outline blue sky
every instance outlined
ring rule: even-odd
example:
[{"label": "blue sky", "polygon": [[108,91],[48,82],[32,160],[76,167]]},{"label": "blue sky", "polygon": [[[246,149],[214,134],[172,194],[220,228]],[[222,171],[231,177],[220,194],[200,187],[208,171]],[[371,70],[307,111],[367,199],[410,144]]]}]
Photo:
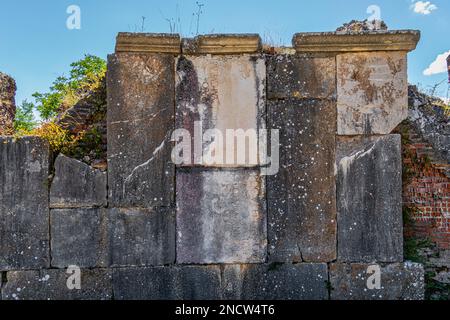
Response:
[{"label": "blue sky", "polygon": [[[174,21],[178,32],[190,37],[196,33],[197,23],[193,13],[197,11],[196,0],[69,0],[43,0],[37,1],[26,0],[0,1],[0,71],[8,73],[16,79],[18,87],[17,98],[18,103],[25,99],[31,100],[32,93],[38,91],[46,91],[56,77],[68,72],[70,63],[81,58],[86,54],[94,54],[104,58],[114,51],[115,37],[119,31],[141,31],[142,17],[145,16],[145,32],[170,32],[168,19]],[[370,16],[366,11],[369,5],[379,5],[382,17],[391,29],[417,29],[422,31],[422,39],[416,51],[409,55],[409,82],[419,84],[426,89],[435,84],[446,79],[445,72],[424,77],[423,72],[436,59],[438,55],[450,50],[449,32],[450,26],[450,0],[441,0],[421,1],[417,6],[413,5],[419,1],[404,0],[221,0],[200,0],[204,5],[200,20],[199,33],[259,33],[264,40],[268,40],[278,45],[290,45],[293,34],[297,32],[320,31],[333,31],[343,23],[355,19],[364,19]],[[81,10],[81,30],[69,30],[66,26],[66,21],[69,16],[66,11],[70,5],[78,5]],[[439,88],[439,95],[444,96],[448,93],[445,81]]]}]

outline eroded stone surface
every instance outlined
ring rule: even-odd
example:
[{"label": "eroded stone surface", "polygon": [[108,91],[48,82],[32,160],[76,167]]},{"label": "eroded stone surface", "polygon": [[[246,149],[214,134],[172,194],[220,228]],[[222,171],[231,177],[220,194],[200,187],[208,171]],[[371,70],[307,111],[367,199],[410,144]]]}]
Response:
[{"label": "eroded stone surface", "polygon": [[335,148],[336,114],[334,102],[325,100],[317,100],[271,102],[268,107],[270,129],[280,129],[280,172],[276,175],[267,177],[268,187],[268,234],[269,262],[327,262],[336,259],[336,205],[334,164],[335,158]]},{"label": "eroded stone surface", "polygon": [[[330,270],[331,294],[331,300],[424,300],[424,270],[421,264],[407,262],[403,263],[390,264],[382,266],[378,265],[362,264],[330,264]],[[379,287],[374,277],[375,272],[380,272],[380,280]]]},{"label": "eroded stone surface", "polygon": [[337,164],[338,169],[337,182],[338,239],[338,260],[349,262],[401,262],[403,258],[402,198],[401,139],[399,135],[387,135],[389,136],[348,138],[340,137],[337,142]]},{"label": "eroded stone surface", "polygon": [[112,275],[111,271],[104,269],[95,269],[91,270],[85,269],[81,269],[81,290],[76,289],[70,290],[66,283],[73,283],[70,278],[74,273],[66,273],[65,269],[58,270],[52,269],[53,270],[29,271],[15,271],[7,273],[7,282],[3,288],[1,297],[5,300],[110,300],[112,297]]},{"label": "eroded stone surface", "polygon": [[268,86],[267,93],[268,99],[305,98],[336,98],[336,60],[335,56],[323,57],[307,57],[296,55],[275,55],[267,57],[267,72]]},{"label": "eroded stone surface", "polygon": [[136,206],[140,207],[169,206],[174,200],[174,167],[171,163],[172,144],[170,140],[174,125],[174,57],[170,55],[120,53],[109,57],[108,70],[108,165],[109,197],[111,206],[118,207],[129,207]]},{"label": "eroded stone surface", "polygon": [[258,170],[238,170],[216,171],[191,169],[177,171],[177,262],[185,264],[191,263],[198,264],[225,263],[252,263],[265,262],[266,256],[267,233],[266,228],[265,187],[264,181],[259,175]]},{"label": "eroded stone surface", "polygon": [[0,137],[0,252],[0,270],[16,270],[38,268],[44,268],[49,266],[49,233],[48,229],[49,213],[48,188],[49,160],[49,148],[48,143],[38,137],[26,137],[18,139]]},{"label": "eroded stone surface", "polygon": [[407,87],[407,67],[406,52],[368,52],[364,53],[356,53],[338,54],[337,59],[337,85],[338,135],[389,134],[402,121],[407,117],[408,102]]},{"label": "eroded stone surface", "polygon": [[108,224],[110,256],[110,265],[115,266],[144,266],[165,265],[175,263],[175,210],[168,208],[160,208],[151,210],[139,209],[113,209],[109,210],[108,219]]},{"label": "eroded stone surface", "polygon": [[106,241],[105,214],[105,209],[60,209],[51,211],[50,215],[51,237],[51,245],[52,267],[66,268],[71,265],[75,265],[84,268],[103,267],[107,266],[107,253],[108,247]]},{"label": "eroded stone surface", "polygon": [[16,85],[15,80],[9,76],[1,72],[0,73],[0,135],[12,135],[14,128],[14,124],[13,126],[16,110],[15,101]]},{"label": "eroded stone surface", "polygon": [[238,299],[251,300],[321,300],[328,299],[327,280],[328,282],[328,273],[326,264],[286,264],[280,265],[276,264],[268,265],[232,265],[224,267],[223,278],[223,295],[224,299],[238,300]]},{"label": "eroded stone surface", "polygon": [[[190,134],[194,146],[195,123],[199,122],[198,127],[202,132],[196,134],[200,137],[210,129],[218,129],[225,143],[221,146],[210,139],[205,139],[199,147],[192,154],[190,163],[184,163],[185,167],[194,164],[207,166],[224,167],[254,166],[260,163],[258,156],[258,129],[265,127],[262,119],[265,108],[265,61],[259,56],[242,55],[244,56],[189,56],[179,58],[177,63],[176,122],[176,127],[186,129]],[[245,155],[243,159],[237,159],[237,147],[233,155],[231,151],[231,161],[226,161],[226,153],[227,143],[233,144],[234,138],[226,139],[227,129],[234,130],[241,129],[245,132],[250,129],[250,142],[243,148]],[[218,161],[201,159],[202,153],[216,157]],[[213,150],[217,149],[223,150],[221,157]]]},{"label": "eroded stone surface", "polygon": [[107,202],[106,173],[95,169],[79,161],[60,154],[55,161],[55,175],[50,190],[50,207],[55,208],[97,207],[106,206]]},{"label": "eroded stone surface", "polygon": [[130,268],[114,269],[113,284],[115,299],[122,300],[215,300],[221,298],[220,283],[221,285],[220,272],[219,266],[183,266],[181,267],[165,267],[143,268]]}]

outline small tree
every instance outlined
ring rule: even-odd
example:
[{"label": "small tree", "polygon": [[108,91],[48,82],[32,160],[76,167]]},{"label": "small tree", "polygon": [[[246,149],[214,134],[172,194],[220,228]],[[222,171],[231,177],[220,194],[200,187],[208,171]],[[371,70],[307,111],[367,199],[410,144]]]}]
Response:
[{"label": "small tree", "polygon": [[86,55],[83,59],[71,64],[71,70],[68,78],[61,76],[56,79],[50,88],[50,92],[44,93],[34,93],[33,96],[36,100],[37,104],[36,108],[39,112],[42,119],[47,120],[55,116],[58,112],[63,111],[71,107],[81,98],[85,95],[91,92],[100,86],[106,73],[106,61],[100,58],[92,55]]},{"label": "small tree", "polygon": [[24,133],[31,131],[36,125],[36,121],[35,121],[33,112],[34,108],[34,104],[25,100],[24,100],[21,105],[17,107],[16,112],[14,123],[14,128],[15,132],[26,132]]}]

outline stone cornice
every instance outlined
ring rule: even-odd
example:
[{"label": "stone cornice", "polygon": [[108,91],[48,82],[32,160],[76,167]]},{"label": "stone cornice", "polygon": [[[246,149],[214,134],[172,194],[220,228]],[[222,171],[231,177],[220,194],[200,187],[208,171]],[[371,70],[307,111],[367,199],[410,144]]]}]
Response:
[{"label": "stone cornice", "polygon": [[415,49],[420,38],[420,31],[408,30],[402,30],[398,31],[379,31],[355,33],[324,32],[318,33],[298,33],[293,36],[293,45],[298,53],[325,52],[353,52],[376,51],[411,51]]},{"label": "stone cornice", "polygon": [[261,39],[258,34],[216,34],[212,35],[206,35],[198,36],[193,39],[183,39],[183,53],[196,55],[207,54],[235,54],[256,53],[261,52],[262,48]]},{"label": "stone cornice", "polygon": [[115,52],[153,53],[181,54],[181,40],[178,34],[147,33],[146,33],[118,33]]}]

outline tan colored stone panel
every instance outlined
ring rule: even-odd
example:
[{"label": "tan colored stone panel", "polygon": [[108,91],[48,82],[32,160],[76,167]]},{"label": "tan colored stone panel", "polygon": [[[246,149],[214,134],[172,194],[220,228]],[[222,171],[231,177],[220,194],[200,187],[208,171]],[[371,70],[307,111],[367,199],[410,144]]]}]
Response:
[{"label": "tan colored stone panel", "polygon": [[370,52],[368,53],[352,53],[337,55],[337,91],[338,95],[337,102],[338,115],[337,119],[339,135],[382,134],[388,134],[402,121],[407,117],[407,67],[406,52]]},{"label": "tan colored stone panel", "polygon": [[[244,56],[190,56],[179,58],[177,65],[178,80],[177,85],[176,127],[187,129],[194,138],[194,124],[200,121],[203,133],[210,129],[218,129],[222,133],[224,142],[223,147],[223,155],[226,156],[226,129],[257,130],[265,126],[259,117],[264,113],[265,103],[265,77],[266,71],[264,59],[258,56],[242,55]],[[237,161],[237,157],[233,164],[225,164],[225,157],[221,163],[208,165],[214,167],[229,167],[254,166],[259,163],[258,159],[251,161],[249,154],[258,155],[258,139],[253,139],[247,146],[245,151],[247,155],[245,161]],[[213,146],[209,141],[203,141],[203,153],[207,154]],[[192,163],[199,165],[206,166],[204,161],[200,162],[193,159]]]}]

